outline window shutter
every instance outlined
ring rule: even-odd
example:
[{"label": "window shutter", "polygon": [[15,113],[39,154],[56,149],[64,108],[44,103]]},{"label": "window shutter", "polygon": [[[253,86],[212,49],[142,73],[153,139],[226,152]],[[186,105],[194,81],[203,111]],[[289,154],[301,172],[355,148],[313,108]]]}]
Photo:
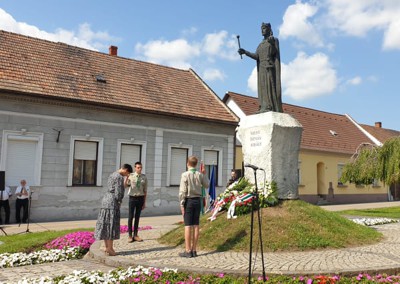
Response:
[{"label": "window shutter", "polygon": [[38,143],[37,141],[15,140],[8,140],[7,154],[6,163],[6,184],[13,186],[19,185],[21,179],[25,179],[28,185],[31,184],[31,185],[35,183],[35,168],[36,154]]},{"label": "window shutter", "polygon": [[74,159],[81,160],[97,160],[97,142],[77,141],[75,141],[74,154]]},{"label": "window shutter", "polygon": [[141,147],[140,145],[122,144],[121,143],[121,148],[120,167],[124,164],[129,164],[133,166],[136,162],[140,161],[141,163]]},{"label": "window shutter", "polygon": [[204,164],[207,165],[218,165],[218,153],[217,151],[205,150],[204,153]]},{"label": "window shutter", "polygon": [[177,148],[171,148],[171,155],[170,176],[170,185],[179,185],[182,173],[186,171],[186,166],[188,154],[188,150],[187,149]]}]

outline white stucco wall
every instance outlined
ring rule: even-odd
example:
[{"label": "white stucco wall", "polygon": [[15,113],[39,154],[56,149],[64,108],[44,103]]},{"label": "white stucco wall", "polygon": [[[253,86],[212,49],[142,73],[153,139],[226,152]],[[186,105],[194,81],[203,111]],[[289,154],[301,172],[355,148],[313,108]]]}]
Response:
[{"label": "white stucco wall", "polygon": [[[31,218],[36,221],[46,221],[97,218],[99,204],[106,186],[108,175],[117,169],[117,148],[119,139],[146,141],[146,153],[142,160],[146,164],[145,171],[149,181],[149,187],[147,207],[142,215],[179,214],[178,197],[178,187],[167,186],[168,158],[168,144],[172,143],[188,145],[192,145],[193,154],[201,158],[203,147],[220,149],[223,155],[220,167],[222,186],[227,182],[230,170],[233,166],[234,140],[234,131],[236,126],[171,117],[166,117],[94,107],[69,103],[65,104],[42,100],[41,102],[28,98],[16,100],[13,96],[0,96],[0,130],[18,131],[23,128],[29,132],[43,133],[43,154],[42,159],[40,185],[34,187],[35,193],[32,200]],[[101,186],[88,186],[82,187],[68,186],[68,174],[70,166],[71,136],[86,136],[102,138],[103,143],[102,162],[102,177]],[[127,200],[125,197],[122,208],[122,215],[127,217]],[[58,132],[53,129],[62,129],[58,144],[56,141]],[[12,199],[11,207],[14,211],[15,205]],[[0,131],[0,142],[4,131]],[[0,155],[4,154],[0,144]],[[15,220],[13,211],[10,219]],[[217,190],[222,191],[223,186]]]}]

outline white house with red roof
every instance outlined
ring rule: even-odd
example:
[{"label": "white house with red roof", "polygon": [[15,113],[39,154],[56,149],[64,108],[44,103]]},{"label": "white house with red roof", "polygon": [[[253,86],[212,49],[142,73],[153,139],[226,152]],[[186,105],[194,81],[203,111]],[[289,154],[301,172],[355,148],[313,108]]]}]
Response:
[{"label": "white house with red roof", "polygon": [[[33,190],[31,216],[34,221],[46,221],[97,218],[100,200],[107,186],[107,177],[124,163],[133,164],[140,160],[149,182],[149,187],[144,215],[154,215],[179,213],[178,190],[181,173],[186,170],[186,157],[196,155],[209,169],[212,164],[216,167],[217,185],[221,190],[228,179],[234,163],[235,129],[239,119],[203,81],[193,70],[182,70],[126,58],[118,57],[116,47],[110,47],[109,54],[7,32],[0,30],[0,171],[5,171],[5,182],[14,189],[23,178]],[[122,214],[126,217],[128,201],[123,201]]]}]

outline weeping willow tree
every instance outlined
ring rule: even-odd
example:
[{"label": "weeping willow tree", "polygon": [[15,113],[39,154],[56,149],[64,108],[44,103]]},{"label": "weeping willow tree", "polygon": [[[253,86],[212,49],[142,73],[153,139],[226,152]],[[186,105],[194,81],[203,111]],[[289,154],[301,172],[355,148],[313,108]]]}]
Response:
[{"label": "weeping willow tree", "polygon": [[363,144],[359,146],[349,163],[344,166],[342,173],[341,182],[350,182],[358,184],[371,184],[376,179],[381,181],[385,184],[390,185],[396,183],[400,183],[400,137],[395,137],[388,140],[380,147],[369,144]]},{"label": "weeping willow tree", "polygon": [[390,185],[396,183],[400,183],[400,137],[398,137],[387,140],[379,150],[379,163],[380,167],[379,174],[378,178],[386,184]]}]

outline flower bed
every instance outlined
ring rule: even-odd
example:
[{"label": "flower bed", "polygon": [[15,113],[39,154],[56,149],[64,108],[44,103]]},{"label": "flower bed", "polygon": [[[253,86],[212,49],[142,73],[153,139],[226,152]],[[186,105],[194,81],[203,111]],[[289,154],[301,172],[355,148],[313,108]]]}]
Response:
[{"label": "flower bed", "polygon": [[[45,277],[34,279],[22,279],[17,283],[32,284],[37,284],[41,283],[45,284],[56,283],[54,284],[87,283],[117,283],[121,284],[134,283],[165,283],[170,284],[174,283],[183,284],[211,283],[220,284],[231,284],[248,283],[247,278],[243,277],[234,277],[221,273],[210,275],[201,275],[182,272],[172,269],[159,269],[150,267],[146,268],[139,266],[135,268],[130,267],[127,269],[116,269],[106,273],[99,271],[87,272],[89,271],[75,271],[69,275],[54,277],[56,278]],[[366,274],[360,274],[353,277],[343,277],[335,275],[297,276],[299,277],[284,276],[274,276],[266,277],[265,281],[260,277],[252,279],[251,283],[294,283],[309,284],[324,283],[328,284],[341,283],[399,283],[400,276],[388,275],[380,274],[373,276]]]},{"label": "flower bed", "polygon": [[397,223],[400,221],[396,219],[384,218],[356,218],[354,219],[350,219],[354,222],[361,225],[371,226],[387,224],[392,223]]},{"label": "flower bed", "polygon": [[61,237],[59,237],[48,243],[43,246],[47,249],[62,249],[68,247],[80,247],[85,250],[88,250],[90,247],[94,242],[95,241],[93,232],[84,231],[80,231],[78,232],[74,232]]},{"label": "flower bed", "polygon": [[37,264],[64,261],[68,260],[75,259],[82,257],[83,253],[82,249],[79,247],[73,247],[69,248],[44,250],[33,252],[28,254],[24,253],[12,253],[14,254],[6,253],[0,254],[0,268],[1,268],[30,265]]},{"label": "flower bed", "polygon": [[[50,242],[44,245],[45,250],[36,251],[28,254],[26,253],[12,253],[14,254],[6,253],[0,254],[0,268],[30,265],[44,263],[64,261],[81,258],[88,251],[90,247],[95,241],[93,232],[79,231],[57,238]],[[151,225],[137,228],[139,231],[152,229]],[[121,233],[127,232],[129,226],[121,226]]]},{"label": "flower bed", "polygon": [[[74,232],[58,238],[48,243],[44,247],[47,249],[62,249],[66,247],[80,247],[84,250],[89,250],[90,247],[95,241],[93,232],[86,232],[88,231],[83,232]],[[124,233],[128,232],[128,226],[123,224],[120,228],[120,233]],[[138,227],[138,231],[150,230],[153,228],[150,226]]]}]

